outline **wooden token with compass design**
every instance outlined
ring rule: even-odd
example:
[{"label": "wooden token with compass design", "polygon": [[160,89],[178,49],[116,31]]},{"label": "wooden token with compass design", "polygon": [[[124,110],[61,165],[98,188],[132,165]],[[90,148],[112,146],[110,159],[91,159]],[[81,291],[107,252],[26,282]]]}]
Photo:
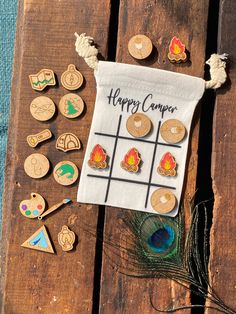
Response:
[{"label": "wooden token with compass design", "polygon": [[70,64],[67,69],[62,75],[61,78],[61,82],[64,87],[68,90],[75,90],[82,86],[83,80],[83,75],[76,69],[75,65],[71,64]]}]

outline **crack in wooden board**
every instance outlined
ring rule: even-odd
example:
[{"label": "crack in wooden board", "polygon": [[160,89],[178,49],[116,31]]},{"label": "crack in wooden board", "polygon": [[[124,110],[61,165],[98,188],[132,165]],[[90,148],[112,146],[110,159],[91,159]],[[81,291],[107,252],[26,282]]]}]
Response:
[{"label": "crack in wooden board", "polygon": [[[138,6],[135,0],[123,0],[120,4],[120,8],[118,32],[117,54],[116,61],[121,62],[149,66],[201,77],[204,75],[205,52],[206,44],[206,35],[209,0],[197,1],[192,0],[184,1],[176,0],[168,2],[163,0],[149,1],[141,1]],[[154,305],[162,309],[176,307],[190,304],[190,293],[174,282],[169,280],[139,279],[126,276],[119,273],[115,267],[111,267],[111,262],[107,256],[103,253],[102,275],[100,301],[100,313],[157,313],[151,306],[149,296],[150,292],[154,301]],[[199,107],[194,115],[187,167],[187,172],[184,191],[184,198],[186,229],[187,230],[189,226],[189,202],[194,195],[195,191],[197,167],[197,159],[199,124]],[[129,39],[134,35],[141,33],[147,35],[152,41],[155,47],[151,59],[140,61],[134,60],[128,53],[127,47]],[[106,212],[104,233],[106,237],[115,241],[122,241],[120,237],[125,234],[125,226],[121,223],[118,229],[114,223],[122,220],[120,218],[125,210],[106,207]],[[185,43],[187,48],[190,52],[191,63],[176,65],[170,64],[167,58],[168,47],[170,40],[175,35]],[[185,310],[185,313],[190,313],[190,310]]]},{"label": "crack in wooden board", "polygon": [[[96,239],[78,226],[81,221],[85,221],[96,233],[98,207],[76,204],[77,184],[71,187],[62,187],[55,182],[51,171],[49,176],[38,181],[30,179],[24,172],[23,167],[24,158],[35,151],[25,142],[28,135],[49,127],[56,138],[67,130],[73,132],[78,135],[84,147],[83,151],[71,153],[67,155],[56,150],[54,140],[35,150],[47,155],[53,166],[61,160],[66,159],[72,160],[81,168],[93,111],[96,90],[93,72],[76,53],[74,46],[75,39],[74,32],[81,33],[85,32],[96,39],[101,53],[106,59],[110,9],[110,1],[97,2],[93,1],[57,0],[26,0],[20,2],[19,8],[14,69],[14,77],[12,83],[12,97],[7,166],[3,214],[4,215],[3,242],[2,248],[6,254],[2,257],[2,265],[5,275],[2,281],[0,307],[4,313],[22,314],[27,313],[92,313],[93,293],[94,263]],[[43,68],[48,67],[54,70],[59,82],[61,75],[70,63],[74,63],[85,77],[86,84],[78,92],[84,100],[86,105],[86,113],[79,120],[69,121],[59,114],[48,123],[40,123],[32,118],[29,111],[29,105],[33,98],[41,94],[31,90],[28,75],[37,72]],[[37,219],[33,221],[25,218],[21,215],[18,209],[19,202],[28,196],[33,191],[37,191],[45,197],[50,205],[54,204],[66,197],[71,198],[74,202],[49,218],[45,221],[58,255],[53,256],[19,247],[22,243],[42,225]],[[70,228],[79,236],[79,243],[75,251],[67,254],[63,253],[57,241],[57,235],[63,225],[71,222],[70,218],[73,214],[76,218]],[[59,83],[60,87],[50,88],[40,93],[52,98],[57,105],[61,97],[68,92]]]}]

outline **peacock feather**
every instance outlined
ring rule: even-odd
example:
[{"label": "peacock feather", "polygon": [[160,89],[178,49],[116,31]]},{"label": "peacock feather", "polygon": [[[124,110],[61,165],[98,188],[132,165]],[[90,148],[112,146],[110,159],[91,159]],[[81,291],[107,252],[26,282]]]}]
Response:
[{"label": "peacock feather", "polygon": [[[214,306],[194,305],[184,307],[167,309],[159,309],[154,306],[150,298],[153,307],[160,312],[173,312],[190,308],[199,307],[210,308],[226,314],[235,314],[236,312],[230,308],[219,298],[208,280],[208,231],[207,210],[205,202],[194,207],[191,203],[191,221],[189,229],[186,235],[185,229],[184,210],[180,210],[178,215],[174,218],[147,213],[132,211],[125,211],[129,214],[123,213],[122,221],[126,225],[125,232],[121,233],[120,239],[111,239],[108,235],[97,232],[96,236],[103,241],[104,249],[104,253],[109,259],[112,264],[122,273],[129,276],[145,278],[164,278],[173,280],[187,289],[191,289],[193,293],[203,298],[210,300]],[[199,231],[203,229],[203,242],[199,243]],[[86,231],[91,232],[87,226]]]}]

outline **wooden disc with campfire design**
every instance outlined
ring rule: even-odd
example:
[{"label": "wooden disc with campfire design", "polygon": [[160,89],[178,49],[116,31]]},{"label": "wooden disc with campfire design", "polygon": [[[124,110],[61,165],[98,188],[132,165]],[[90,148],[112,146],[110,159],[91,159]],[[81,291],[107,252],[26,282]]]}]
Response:
[{"label": "wooden disc with campfire design", "polygon": [[90,155],[90,160],[89,158],[88,164],[91,168],[104,169],[108,166],[106,161],[107,157],[107,155],[102,147],[98,144],[96,144],[93,149]]},{"label": "wooden disc with campfire design", "polygon": [[185,50],[185,46],[180,40],[180,39],[175,36],[174,36],[171,41],[169,46],[169,50],[168,57],[169,61],[175,63],[186,62],[187,60],[187,56]]},{"label": "wooden disc with campfire design", "polygon": [[135,148],[131,148],[124,157],[124,158],[121,162],[121,167],[125,170],[131,172],[138,172],[139,170],[139,165],[141,161],[138,150]]},{"label": "wooden disc with campfire design", "polygon": [[160,175],[167,176],[172,176],[172,177],[176,176],[176,163],[175,159],[171,153],[169,152],[168,152],[164,154],[157,169],[157,171]]}]

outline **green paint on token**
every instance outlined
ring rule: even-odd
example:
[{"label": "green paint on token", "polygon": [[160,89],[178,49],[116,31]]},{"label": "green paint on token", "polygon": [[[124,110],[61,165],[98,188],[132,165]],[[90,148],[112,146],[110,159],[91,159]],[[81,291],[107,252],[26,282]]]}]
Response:
[{"label": "green paint on token", "polygon": [[78,112],[78,110],[76,110],[74,106],[70,100],[67,101],[68,109],[67,107],[68,111],[68,115],[72,115]]},{"label": "green paint on token", "polygon": [[28,210],[24,213],[28,216],[29,215],[31,215],[31,211],[29,210]]}]

